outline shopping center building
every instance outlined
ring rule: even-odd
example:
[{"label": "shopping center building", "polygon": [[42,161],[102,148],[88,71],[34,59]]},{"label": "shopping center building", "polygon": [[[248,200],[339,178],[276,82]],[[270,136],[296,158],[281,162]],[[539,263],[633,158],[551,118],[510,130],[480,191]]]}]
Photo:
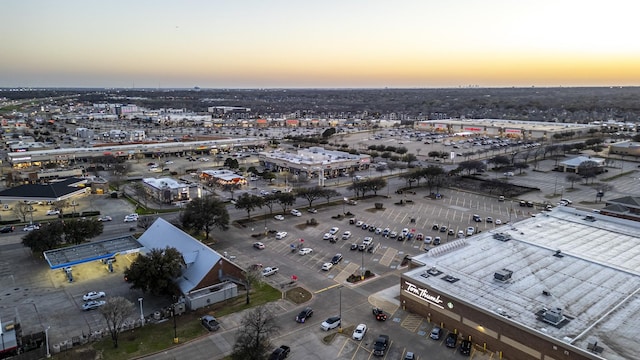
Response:
[{"label": "shopping center building", "polygon": [[585,124],[526,121],[499,119],[450,119],[448,120],[432,120],[416,122],[415,129],[417,130],[441,133],[446,134],[457,134],[474,137],[483,136],[520,139],[526,141],[534,140],[541,141],[552,140],[554,135],[571,132],[574,137],[586,136],[590,129],[600,129],[600,126]]},{"label": "shopping center building", "polygon": [[582,359],[598,359],[619,360],[637,358],[640,341],[640,244],[638,238],[640,223],[559,206],[552,211],[486,232],[435,247],[428,252],[412,258],[410,269],[401,276],[400,302],[406,310],[420,315],[450,331],[459,333],[459,338],[470,339],[477,349],[493,352],[496,358],[525,360]]}]

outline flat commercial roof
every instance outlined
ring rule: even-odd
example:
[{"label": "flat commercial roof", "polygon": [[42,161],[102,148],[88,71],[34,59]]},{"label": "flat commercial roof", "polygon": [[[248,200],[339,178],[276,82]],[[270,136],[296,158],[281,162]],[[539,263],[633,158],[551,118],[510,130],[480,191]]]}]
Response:
[{"label": "flat commercial roof", "polygon": [[[550,337],[569,343],[584,350],[588,344],[597,341],[598,346],[604,348],[601,356],[610,360],[636,358],[637,345],[640,340],[640,223],[577,210],[569,207],[559,207],[551,211],[508,225],[439,247],[413,259],[426,265],[407,272],[405,276],[441,292],[498,315]],[[565,317],[562,323],[556,325],[540,320],[541,310],[561,308]],[[504,269],[512,271],[512,278],[505,282],[494,280],[494,274]],[[442,272],[442,276],[426,276],[432,267]],[[447,275],[460,279],[454,282],[444,281],[440,278]],[[502,234],[502,241],[494,237],[498,234]]]},{"label": "flat commercial roof", "polygon": [[135,252],[144,247],[131,235],[124,236],[112,239],[87,243],[65,248],[51,250],[44,252],[44,256],[48,263],[51,269],[57,269],[88,262],[108,258],[120,254]]},{"label": "flat commercial roof", "polygon": [[585,128],[596,128],[600,126],[596,125],[571,123],[558,123],[534,121],[513,120],[503,119],[443,119],[441,120],[435,120],[421,121],[420,123],[442,124],[463,125],[470,125],[485,126],[509,128],[517,128],[527,130],[558,131],[565,131],[568,129]]}]

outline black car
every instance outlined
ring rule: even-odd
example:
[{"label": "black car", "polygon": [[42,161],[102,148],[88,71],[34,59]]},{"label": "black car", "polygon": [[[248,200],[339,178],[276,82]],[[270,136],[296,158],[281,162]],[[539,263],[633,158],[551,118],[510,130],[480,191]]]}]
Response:
[{"label": "black car", "polygon": [[331,258],[331,263],[335,265],[339,263],[343,258],[342,254],[338,253],[339,254],[334,255],[332,259]]},{"label": "black car", "polygon": [[281,345],[281,346],[273,351],[269,358],[269,360],[283,360],[287,358],[290,352],[290,347],[285,345]]},{"label": "black car", "polygon": [[450,348],[455,348],[457,343],[458,334],[454,333],[449,333],[446,338],[445,341],[445,345]]},{"label": "black car", "polygon": [[467,340],[462,340],[460,346],[460,352],[461,354],[469,356],[471,352],[472,345],[471,341]]},{"label": "black car", "polygon": [[0,233],[9,233],[14,231],[15,229],[15,227],[13,226],[5,226],[1,228],[0,229]]},{"label": "black car", "polygon": [[313,313],[313,310],[309,307],[308,307],[304,309],[297,315],[296,320],[296,322],[300,323],[304,323],[308,317],[309,318],[312,317]]},{"label": "black car", "polygon": [[373,352],[374,356],[384,356],[390,341],[389,336],[385,335],[380,335],[377,339],[374,344],[374,350]]}]

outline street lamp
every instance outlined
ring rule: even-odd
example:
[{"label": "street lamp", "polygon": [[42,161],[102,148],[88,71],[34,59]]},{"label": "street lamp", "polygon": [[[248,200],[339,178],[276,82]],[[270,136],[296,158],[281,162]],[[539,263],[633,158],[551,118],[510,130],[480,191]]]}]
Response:
[{"label": "street lamp", "polygon": [[338,330],[339,333],[342,333],[342,321],[341,304],[341,291],[343,287],[344,286],[340,286],[338,287],[339,291],[339,310],[340,324]]},{"label": "street lamp", "polygon": [[144,326],[145,321],[144,317],[143,308],[143,299],[142,297],[138,298],[138,299],[140,306],[140,313],[141,325]]},{"label": "street lamp", "polygon": [[362,251],[361,254],[362,254],[361,267],[361,280],[364,280],[365,276],[364,278],[364,251]]},{"label": "street lamp", "polygon": [[172,314],[174,325],[173,323],[174,331],[174,344],[178,344],[179,342],[179,340],[177,336],[177,327],[175,310],[176,304],[176,298],[175,296],[173,297],[174,301],[172,307]]},{"label": "street lamp", "polygon": [[50,326],[46,326],[48,327],[45,330],[45,339],[46,353],[46,357],[48,358],[52,357],[51,356],[49,348],[48,335],[48,331],[50,328]]}]

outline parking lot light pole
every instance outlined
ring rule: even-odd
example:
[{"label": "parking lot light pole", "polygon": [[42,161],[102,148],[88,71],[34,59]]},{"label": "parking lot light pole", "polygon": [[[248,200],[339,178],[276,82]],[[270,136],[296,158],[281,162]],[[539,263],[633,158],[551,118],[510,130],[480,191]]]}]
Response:
[{"label": "parking lot light pole", "polygon": [[339,310],[340,324],[338,330],[339,333],[342,333],[342,320],[341,303],[341,291],[343,287],[344,286],[340,286],[338,287],[339,291]]},{"label": "parking lot light pole", "polygon": [[140,306],[140,313],[141,325],[144,326],[145,321],[144,317],[143,308],[143,299],[142,297],[138,298],[138,299]]},{"label": "parking lot light pole", "polygon": [[362,254],[361,267],[361,280],[364,280],[365,276],[364,275],[364,251],[362,251],[361,254]]},{"label": "parking lot light pole", "polygon": [[51,356],[49,348],[48,335],[48,331],[50,328],[50,326],[46,326],[48,327],[45,330],[45,339],[46,353],[46,357],[48,358],[52,357]]}]

